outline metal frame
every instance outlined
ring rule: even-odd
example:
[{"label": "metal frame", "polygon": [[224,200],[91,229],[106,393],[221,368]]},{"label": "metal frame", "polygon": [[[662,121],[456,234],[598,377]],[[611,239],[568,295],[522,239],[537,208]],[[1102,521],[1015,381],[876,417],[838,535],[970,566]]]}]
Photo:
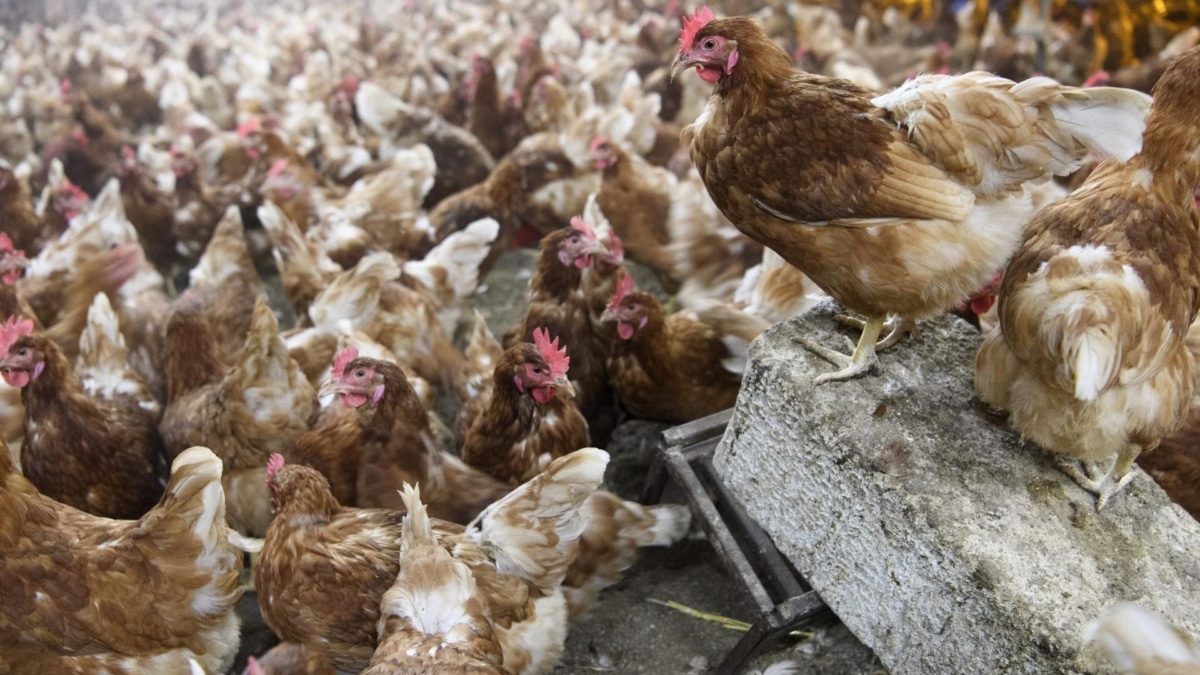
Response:
[{"label": "metal frame", "polygon": [[659,503],[669,480],[684,489],[689,506],[727,570],[739,582],[755,604],[758,614],[749,631],[725,657],[714,672],[718,675],[735,675],[764,642],[786,635],[802,624],[829,610],[820,597],[799,578],[765,533],[724,486],[712,465],[713,453],[732,415],[731,409],[664,431],[641,500],[643,504]]}]

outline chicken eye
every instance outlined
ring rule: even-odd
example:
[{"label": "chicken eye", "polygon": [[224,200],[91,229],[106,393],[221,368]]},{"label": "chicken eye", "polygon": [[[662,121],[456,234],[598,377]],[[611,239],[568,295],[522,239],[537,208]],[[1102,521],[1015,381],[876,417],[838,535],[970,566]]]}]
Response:
[{"label": "chicken eye", "polygon": [[365,370],[361,369],[355,371],[354,376],[360,378],[365,377]]},{"label": "chicken eye", "polygon": [[716,48],[717,43],[715,39],[711,38],[704,41],[702,45],[703,49],[707,50],[711,50]]},{"label": "chicken eye", "polygon": [[532,372],[536,374],[540,374],[542,373],[542,369],[538,366],[534,366],[532,370],[534,371]]},{"label": "chicken eye", "polygon": [[26,348],[22,348],[18,350],[18,356],[26,356],[27,354],[28,349]]}]

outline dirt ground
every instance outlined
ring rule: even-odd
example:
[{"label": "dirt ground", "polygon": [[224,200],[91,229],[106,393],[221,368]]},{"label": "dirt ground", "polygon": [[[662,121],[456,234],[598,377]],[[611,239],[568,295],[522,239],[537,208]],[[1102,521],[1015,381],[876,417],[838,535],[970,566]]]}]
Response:
[{"label": "dirt ground", "polygon": [[[711,546],[700,533],[668,549],[647,549],[621,582],[605,591],[595,609],[571,626],[561,664],[553,671],[557,675],[597,673],[679,675],[704,672],[717,665],[743,634],[650,601],[674,601],[700,611],[746,621],[754,620],[754,609],[736,582],[727,575]],[[782,661],[795,661],[795,673],[822,675],[863,675],[883,672],[876,657],[836,620],[827,620],[821,625],[806,628],[811,635],[767,644],[758,652],[746,673]],[[534,251],[520,250],[505,255],[470,304],[484,315],[492,331],[499,335],[524,313],[528,281],[533,265]],[[628,419],[618,427],[607,450],[613,456],[607,472],[607,487],[626,499],[638,499],[660,435],[669,425]],[[261,621],[256,598],[251,592],[242,602],[243,632],[242,654],[233,673],[241,673],[246,654],[264,652],[276,639]],[[633,270],[640,288],[656,288],[652,277],[640,270]],[[466,311],[459,337],[474,317]],[[668,490],[665,501],[683,501]]]}]

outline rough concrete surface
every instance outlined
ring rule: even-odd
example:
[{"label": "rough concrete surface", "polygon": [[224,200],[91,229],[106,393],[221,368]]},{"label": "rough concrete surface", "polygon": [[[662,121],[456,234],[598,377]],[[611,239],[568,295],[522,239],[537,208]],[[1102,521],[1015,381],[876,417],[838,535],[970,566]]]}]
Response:
[{"label": "rough concrete surface", "polygon": [[717,453],[716,464],[726,483],[843,622],[874,651],[892,673],[1027,673],[1112,672],[1094,649],[1081,647],[1083,626],[1116,601],[1136,601],[1162,614],[1171,624],[1194,635],[1200,632],[1200,527],[1143,473],[1102,512],[1095,511],[1095,500],[1057,470],[1047,453],[1021,440],[972,395],[973,363],[980,335],[951,315],[922,323],[920,334],[883,353],[877,373],[848,382],[813,387],[812,379],[833,366],[802,349],[793,338],[801,334],[838,349],[846,346],[827,306],[816,313],[775,326],[756,341],[735,414]]}]

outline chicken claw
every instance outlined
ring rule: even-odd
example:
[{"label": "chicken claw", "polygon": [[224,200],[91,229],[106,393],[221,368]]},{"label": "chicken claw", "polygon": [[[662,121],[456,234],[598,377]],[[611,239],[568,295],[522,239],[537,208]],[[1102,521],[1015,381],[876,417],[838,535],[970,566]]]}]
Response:
[{"label": "chicken claw", "polygon": [[851,379],[871,369],[877,364],[876,345],[884,323],[884,318],[870,318],[865,322],[862,335],[851,356],[829,349],[803,337],[797,337],[796,340],[806,349],[842,368],[835,372],[822,374],[814,379],[814,385],[820,385],[832,381],[842,381]]},{"label": "chicken claw", "polygon": [[1134,475],[1131,470],[1134,461],[1141,451],[1138,446],[1130,445],[1119,453],[1111,468],[1101,475],[1095,475],[1101,473],[1092,465],[1078,462],[1064,459],[1059,462],[1059,468],[1085,490],[1097,495],[1097,511],[1101,510],[1132,480]]}]

